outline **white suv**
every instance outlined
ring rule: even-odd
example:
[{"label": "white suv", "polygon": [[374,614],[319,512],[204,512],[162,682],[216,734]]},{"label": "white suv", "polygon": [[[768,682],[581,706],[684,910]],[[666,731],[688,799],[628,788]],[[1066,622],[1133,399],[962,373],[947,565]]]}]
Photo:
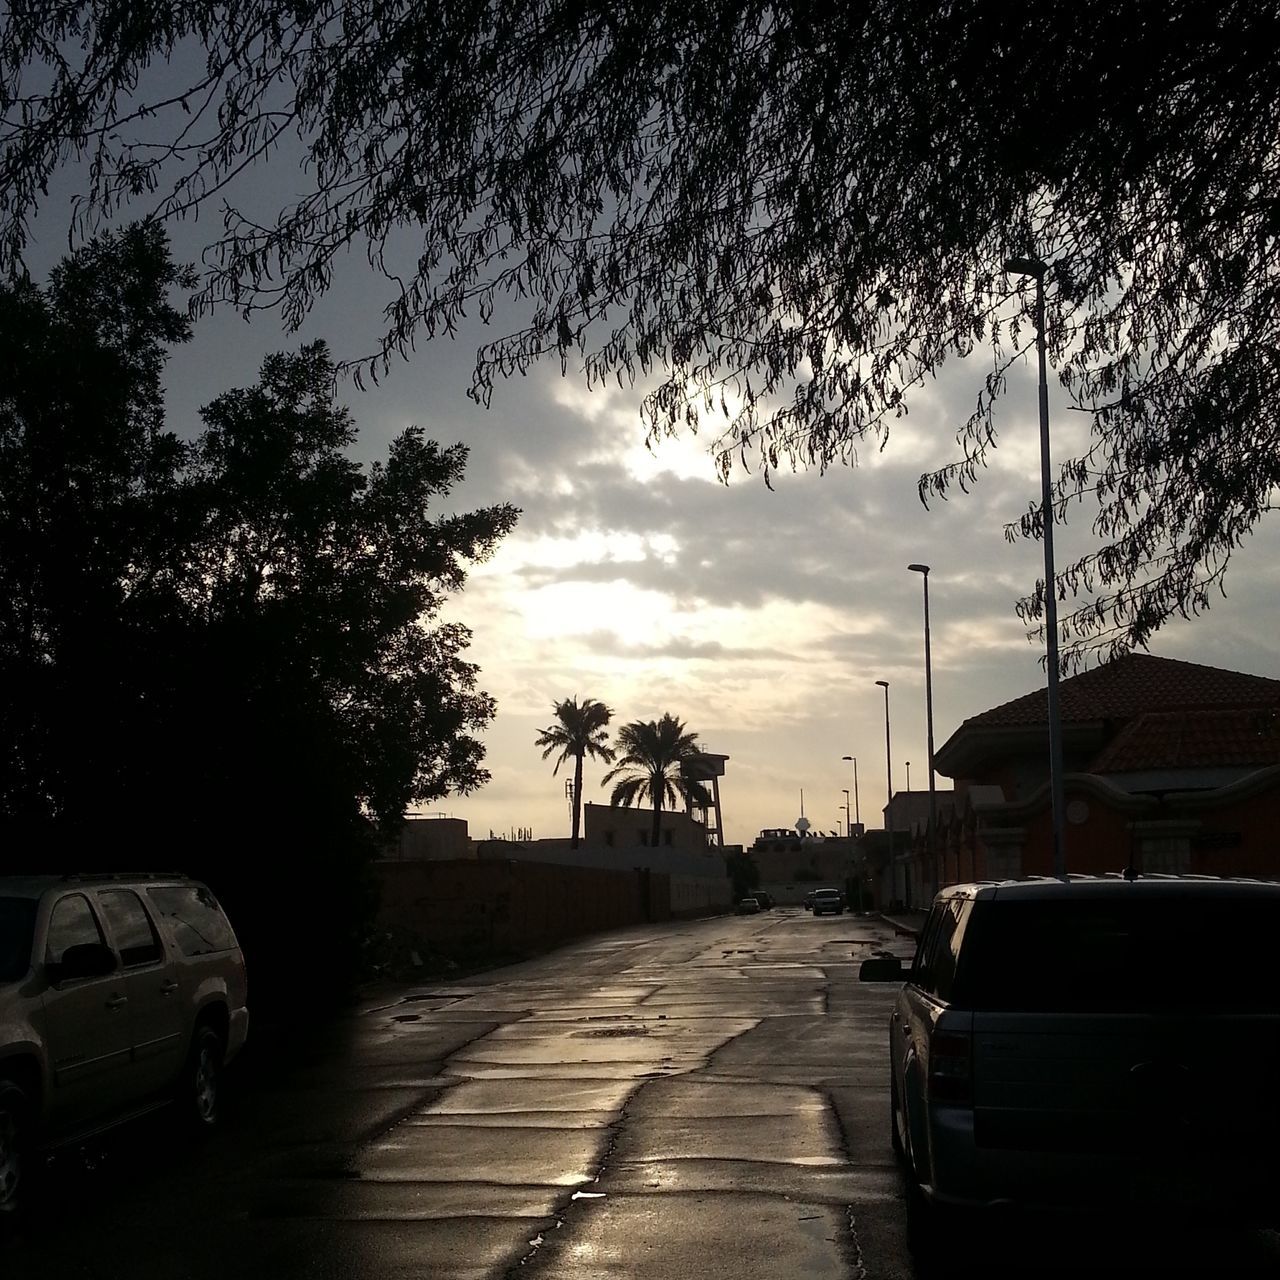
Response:
[{"label": "white suv", "polygon": [[175,875],[0,877],[0,1217],[20,1206],[38,1148],[73,1140],[176,1099],[195,1130],[208,1130],[218,1121],[220,1073],[246,1042],[248,1022],[244,960],[234,933],[215,897],[203,884]]},{"label": "white suv", "polygon": [[[920,1199],[930,1206],[1118,1207],[1162,1211],[1186,1209],[1268,1225],[1280,1218],[1280,1094],[1274,1086],[1280,1043],[1280,885],[1257,882],[1155,877],[1052,880],[952,887],[936,896],[890,1024],[892,1140]],[[891,977],[893,965],[881,965],[867,976]]]}]

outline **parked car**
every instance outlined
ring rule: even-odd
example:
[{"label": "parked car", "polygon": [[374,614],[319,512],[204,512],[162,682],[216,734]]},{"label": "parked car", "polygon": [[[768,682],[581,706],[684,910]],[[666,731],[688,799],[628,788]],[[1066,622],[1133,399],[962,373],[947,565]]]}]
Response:
[{"label": "parked car", "polygon": [[776,904],[771,894],[762,890],[755,890],[752,895],[756,900],[761,910],[764,911],[772,910]]},{"label": "parked car", "polygon": [[844,908],[843,897],[839,890],[827,888],[815,890],[812,896],[812,911],[815,917],[825,913],[841,914]]},{"label": "parked car", "polygon": [[177,875],[53,876],[0,877],[0,1219],[20,1206],[42,1149],[73,1141],[167,1103],[177,1102],[182,1118],[195,1131],[208,1131],[217,1124],[223,1070],[245,1044],[249,1021],[244,960],[233,929],[213,894],[205,885]]},{"label": "parked car", "polygon": [[755,914],[760,912],[760,905],[758,901],[755,897],[745,897],[738,902],[736,910],[738,914]]},{"label": "parked car", "polygon": [[[1280,1096],[1272,1079],[1280,1053],[1280,884],[1170,877],[1143,879],[1086,878],[952,887],[935,898],[890,1020],[891,1140],[925,1212],[981,1206],[1173,1210],[1274,1225],[1280,1215]],[[878,957],[864,966],[864,976],[895,977],[893,957]]]}]

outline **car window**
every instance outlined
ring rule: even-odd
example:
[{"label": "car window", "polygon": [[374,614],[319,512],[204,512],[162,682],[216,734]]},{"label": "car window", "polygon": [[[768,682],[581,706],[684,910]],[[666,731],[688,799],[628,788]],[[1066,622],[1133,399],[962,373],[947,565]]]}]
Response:
[{"label": "car window", "polygon": [[37,903],[35,899],[25,898],[3,897],[0,901],[0,982],[13,981],[23,976],[30,966]]},{"label": "car window", "polygon": [[190,957],[228,950],[235,946],[234,934],[213,894],[205,886],[194,885],[158,886],[147,891],[153,905],[165,920],[183,954]]},{"label": "car window", "polygon": [[1135,899],[1130,900],[986,901],[975,909],[955,986],[955,1001],[965,1007],[996,1011],[1091,1012],[1162,1012],[1193,1009],[1267,1013],[1280,1012],[1280,962],[1274,940],[1280,933],[1280,902],[1233,899]]},{"label": "car window", "polygon": [[955,956],[951,945],[958,925],[960,903],[953,900],[937,905],[924,952],[920,976],[914,980],[920,988],[945,1000],[950,996],[955,970]]},{"label": "car window", "polygon": [[935,904],[932,908],[919,938],[910,976],[911,983],[925,990],[931,990],[931,975],[929,962],[942,911],[942,904]]},{"label": "car window", "polygon": [[162,959],[163,954],[160,940],[153,924],[137,894],[129,890],[112,890],[99,893],[98,899],[124,967],[134,967],[154,963]]},{"label": "car window", "polygon": [[62,898],[55,905],[51,914],[45,958],[47,963],[61,963],[67,950],[73,946],[88,944],[106,944],[103,934],[87,898],[82,894],[74,894]]},{"label": "car window", "polygon": [[930,959],[931,989],[941,1000],[949,1001],[952,997],[959,956],[961,952],[966,925],[971,913],[972,902],[961,899],[952,899],[945,906],[940,916],[938,929],[934,937],[932,954]]}]

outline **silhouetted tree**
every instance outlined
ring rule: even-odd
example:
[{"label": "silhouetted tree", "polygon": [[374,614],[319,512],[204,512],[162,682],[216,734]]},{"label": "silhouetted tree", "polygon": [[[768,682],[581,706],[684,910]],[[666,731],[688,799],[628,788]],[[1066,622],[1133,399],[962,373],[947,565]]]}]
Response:
[{"label": "silhouetted tree", "polygon": [[493,699],[476,689],[476,667],[462,658],[470,633],[436,617],[444,597],[463,586],[465,563],[485,558],[517,517],[509,505],[431,519],[427,509],[462,480],[466,450],[440,447],[412,427],[393,442],[386,460],[364,469],[346,455],[356,436],[351,415],[333,400],[333,364],[322,343],[265,359],[257,385],[225,393],[202,411],[203,431],[189,443],[164,430],[160,376],[168,346],[189,331],[166,297],[185,275],[171,264],[163,235],[152,226],[105,237],[57,268],[46,291],[26,282],[0,287],[0,780],[0,815],[9,865],[181,865],[203,873],[225,898],[250,944],[317,964],[347,958],[365,906],[362,871],[380,836],[393,832],[408,805],[473,788],[488,778],[476,732],[493,716]]},{"label": "silhouetted tree", "polygon": [[606,728],[613,714],[610,708],[594,699],[586,697],[580,705],[574,696],[554,704],[556,723],[540,732],[536,744],[544,749],[541,757],[546,760],[555,752],[559,752],[552,775],[557,776],[560,765],[570,758],[574,761],[572,824],[571,848],[579,847],[583,764],[585,755],[607,762],[612,760],[614,751],[608,746]]},{"label": "silhouetted tree", "polygon": [[704,808],[710,803],[705,789],[699,782],[684,778],[681,769],[683,764],[700,753],[696,735],[689,732],[678,718],[666,712],[659,721],[636,721],[622,726],[617,733],[615,751],[617,763],[603,778],[602,786],[615,781],[610,798],[611,805],[633,805],[648,798],[653,810],[651,845],[656,847],[660,842],[662,808],[671,806],[678,800],[690,800]]},{"label": "silhouetted tree", "polygon": [[[146,195],[162,217],[226,196],[240,168],[291,146],[306,159],[307,190],[272,220],[230,204],[199,300],[280,308],[296,328],[347,248],[360,245],[392,284],[385,336],[368,367],[507,298],[525,309],[521,328],[481,350],[473,394],[487,401],[494,379],[551,352],[581,358],[591,381],[661,374],[644,407],[651,439],[689,426],[711,431],[722,467],[853,464],[860,442],[883,444],[910,397],[948,358],[986,351],[991,364],[953,465],[921,480],[925,498],[971,484],[997,439],[992,411],[1011,363],[1028,350],[1027,286],[1001,271],[1008,256],[1035,253],[1049,263],[1046,337],[1064,389],[1093,425],[1092,445],[1058,472],[1057,500],[1097,499],[1099,547],[1063,569],[1058,589],[1084,598],[1064,623],[1079,644],[1142,644],[1168,615],[1200,610],[1280,481],[1280,313],[1276,259],[1280,10],[1263,0],[1226,0],[1206,16],[1194,0],[1093,0],[1016,7],[990,0],[878,0],[848,5],[531,1],[512,5],[356,0],[131,3],[127,0],[12,5],[0,24],[0,267],[19,261],[29,222],[59,165],[82,162],[84,223]],[[1035,508],[1008,535],[1040,536]],[[416,240],[408,265],[389,249]],[[1043,586],[1022,608],[1039,618]]]}]

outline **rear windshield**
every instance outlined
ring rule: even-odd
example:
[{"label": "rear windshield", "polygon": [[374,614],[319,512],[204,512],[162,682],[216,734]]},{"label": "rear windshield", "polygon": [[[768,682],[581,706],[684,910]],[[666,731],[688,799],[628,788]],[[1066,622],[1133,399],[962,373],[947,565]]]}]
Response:
[{"label": "rear windshield", "polygon": [[1185,1010],[1280,1013],[1280,902],[1236,899],[1142,899],[977,902],[952,993],[952,1003],[967,1008],[997,1011],[1091,1012],[1169,1012]]},{"label": "rear windshield", "polygon": [[33,898],[0,897],[0,982],[10,982],[22,977],[30,966],[32,944],[37,904]]}]

